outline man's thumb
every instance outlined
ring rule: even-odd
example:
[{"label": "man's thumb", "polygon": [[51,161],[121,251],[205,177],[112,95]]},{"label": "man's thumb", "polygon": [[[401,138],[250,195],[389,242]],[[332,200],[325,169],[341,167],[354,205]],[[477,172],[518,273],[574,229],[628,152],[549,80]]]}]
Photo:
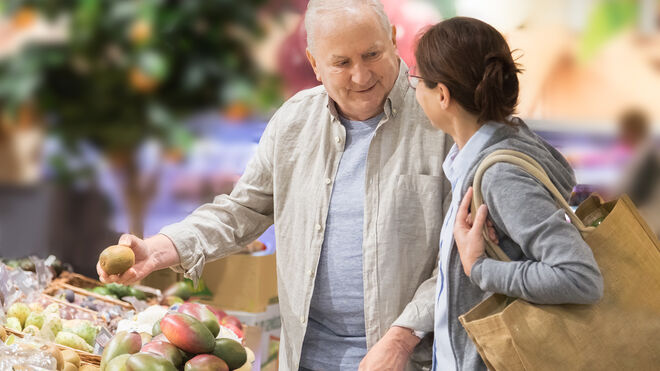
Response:
[{"label": "man's thumb", "polygon": [[134,242],[135,236],[128,234],[123,234],[119,239],[118,244],[121,245],[132,247],[134,247]]}]

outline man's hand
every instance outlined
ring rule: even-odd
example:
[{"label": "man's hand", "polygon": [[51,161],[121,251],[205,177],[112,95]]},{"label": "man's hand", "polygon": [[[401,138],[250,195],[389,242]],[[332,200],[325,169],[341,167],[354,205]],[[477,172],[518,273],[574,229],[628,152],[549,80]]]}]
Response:
[{"label": "man's hand", "polygon": [[359,371],[391,371],[389,370],[397,371],[404,370],[407,362],[415,346],[419,343],[420,339],[412,333],[412,330],[403,327],[393,326],[387,332],[372,348],[363,359],[359,366]]},{"label": "man's hand", "polygon": [[174,245],[168,237],[160,234],[154,236],[146,240],[141,239],[133,235],[125,234],[120,237],[118,244],[130,247],[133,251],[135,255],[135,265],[121,275],[108,275],[97,263],[97,272],[101,281],[105,283],[114,282],[125,284],[135,283],[154,271],[167,268],[180,263],[180,259]]},{"label": "man's hand", "polygon": [[486,204],[481,205],[477,211],[474,223],[470,223],[468,219],[468,210],[472,200],[473,190],[471,186],[462,200],[456,216],[456,222],[454,228],[454,236],[465,274],[469,277],[471,273],[471,268],[476,261],[485,254],[485,242],[482,234],[488,213]]}]

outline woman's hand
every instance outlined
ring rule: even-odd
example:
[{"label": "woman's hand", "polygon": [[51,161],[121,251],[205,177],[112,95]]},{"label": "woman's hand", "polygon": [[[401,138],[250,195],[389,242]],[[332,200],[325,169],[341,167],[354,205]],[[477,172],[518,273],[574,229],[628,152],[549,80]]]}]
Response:
[{"label": "woman's hand", "polygon": [[477,260],[485,255],[485,243],[482,232],[487,218],[488,212],[486,204],[481,205],[477,211],[476,216],[472,224],[469,217],[469,208],[472,200],[473,192],[472,186],[470,187],[462,200],[457,213],[454,229],[454,236],[465,274],[470,277],[472,267]]}]

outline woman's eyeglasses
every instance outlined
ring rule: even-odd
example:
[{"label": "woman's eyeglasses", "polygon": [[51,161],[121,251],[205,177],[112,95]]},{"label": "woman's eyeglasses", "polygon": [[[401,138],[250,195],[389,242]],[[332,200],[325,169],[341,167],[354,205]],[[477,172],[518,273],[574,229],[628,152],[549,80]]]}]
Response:
[{"label": "woman's eyeglasses", "polygon": [[418,85],[421,80],[425,80],[424,78],[416,74],[417,73],[416,68],[414,65],[408,72],[408,78],[409,84],[412,89],[416,89]]},{"label": "woman's eyeglasses", "polygon": [[412,89],[416,89],[419,83],[419,82],[422,78],[419,76],[413,75],[409,73],[408,76],[408,78],[409,84]]}]

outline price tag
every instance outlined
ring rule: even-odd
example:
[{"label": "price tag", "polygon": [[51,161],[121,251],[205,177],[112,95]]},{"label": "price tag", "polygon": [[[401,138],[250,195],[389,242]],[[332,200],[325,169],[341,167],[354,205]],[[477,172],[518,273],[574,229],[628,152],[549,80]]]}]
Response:
[{"label": "price tag", "polygon": [[105,347],[112,338],[112,334],[110,332],[106,327],[102,326],[96,337],[94,350],[95,354],[101,354],[103,351]]}]

